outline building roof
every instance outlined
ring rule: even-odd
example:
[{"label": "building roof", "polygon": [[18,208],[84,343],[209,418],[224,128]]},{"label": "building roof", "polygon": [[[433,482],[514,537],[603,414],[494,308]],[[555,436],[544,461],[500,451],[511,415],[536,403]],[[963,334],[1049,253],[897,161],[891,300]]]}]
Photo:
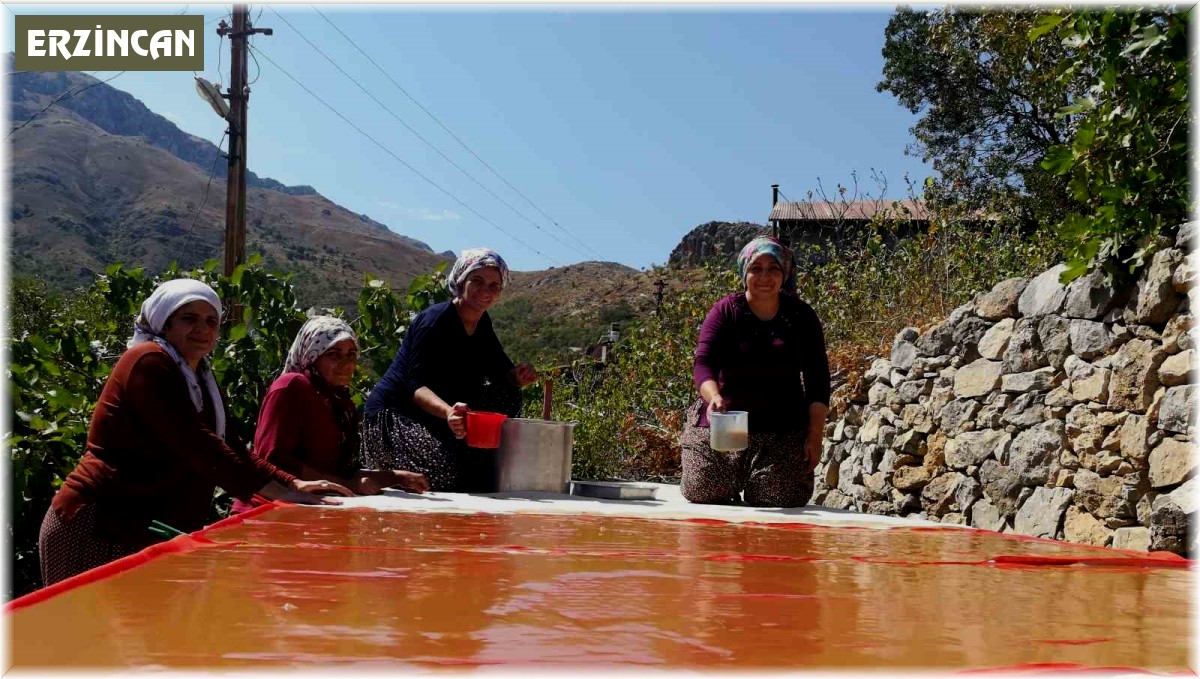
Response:
[{"label": "building roof", "polygon": [[930,217],[923,201],[910,199],[896,201],[888,200],[867,200],[836,202],[819,201],[813,202],[779,202],[772,208],[768,221],[800,221],[869,220],[878,215],[888,218],[909,218],[919,220],[926,220]]}]

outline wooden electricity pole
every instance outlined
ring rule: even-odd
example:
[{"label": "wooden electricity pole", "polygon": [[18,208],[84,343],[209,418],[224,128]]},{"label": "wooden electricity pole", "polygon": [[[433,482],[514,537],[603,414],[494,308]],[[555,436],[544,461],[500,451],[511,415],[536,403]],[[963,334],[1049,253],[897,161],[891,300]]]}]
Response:
[{"label": "wooden electricity pole", "polygon": [[251,27],[248,5],[234,5],[232,28],[222,19],[216,33],[230,38],[231,62],[230,86],[225,95],[230,104],[229,125],[229,141],[224,258],[224,274],[229,277],[237,267],[245,262],[246,218],[246,188],[247,110],[250,91],[247,84],[248,36],[258,33],[272,36],[272,29],[258,29]]}]

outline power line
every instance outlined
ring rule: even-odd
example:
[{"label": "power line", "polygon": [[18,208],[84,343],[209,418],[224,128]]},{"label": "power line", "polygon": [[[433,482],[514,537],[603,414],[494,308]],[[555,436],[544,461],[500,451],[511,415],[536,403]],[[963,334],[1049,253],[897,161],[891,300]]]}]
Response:
[{"label": "power line", "polygon": [[516,236],[510,233],[468,205],[456,196],[427,177],[353,122],[292,75],[258,48],[251,46],[252,50],[262,53],[264,59],[351,127],[413,173],[476,216],[510,238],[553,264],[560,264]]},{"label": "power line", "polygon": [[314,5],[312,8],[377,69],[398,89],[411,101],[452,137],[477,160],[502,182],[533,207],[560,230],[576,240],[581,245],[599,259],[604,258],[576,236],[565,229],[527,196],[510,183],[472,149],[459,137],[418,101],[352,39],[346,34]]},{"label": "power line", "polygon": [[[6,137],[10,137],[18,131],[23,128],[51,107],[64,100],[77,95],[97,85],[107,83],[125,73],[127,71],[122,71],[104,80],[95,82],[79,88],[65,92],[53,100],[43,108],[26,120],[19,126],[11,131]],[[94,77],[94,74],[88,74]]]},{"label": "power line", "polygon": [[221,149],[228,135],[228,128],[223,134],[217,145],[217,150],[209,174],[202,201],[197,210],[189,227],[188,232],[183,249],[183,253],[186,254],[190,246],[190,242],[194,228],[199,217],[206,204],[217,164],[222,156]]},{"label": "power line", "polygon": [[216,70],[217,76],[217,81],[220,82],[221,78],[221,61],[223,52],[222,49],[223,45],[224,33],[220,33],[219,40],[217,51],[218,51],[218,60]]},{"label": "power line", "polygon": [[410,132],[433,150],[447,162],[482,189],[537,229],[563,246],[572,250],[586,258],[587,254],[571,244],[563,241],[553,234],[549,233],[477,179],[448,156],[435,145],[424,137],[357,80],[340,66],[329,56],[310,40],[273,7],[271,7],[273,12],[314,50],[323,57],[341,73]]},{"label": "power line", "polygon": [[249,55],[253,60],[256,68],[256,72],[254,78],[247,83],[247,86],[252,85],[258,80],[261,75],[261,68],[253,51],[249,51]]}]

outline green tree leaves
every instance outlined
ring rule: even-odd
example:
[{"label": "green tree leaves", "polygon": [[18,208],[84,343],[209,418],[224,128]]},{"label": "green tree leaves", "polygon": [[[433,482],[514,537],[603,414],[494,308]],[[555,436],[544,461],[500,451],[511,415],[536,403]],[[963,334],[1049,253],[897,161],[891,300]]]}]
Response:
[{"label": "green tree leaves", "polygon": [[1047,31],[1030,31],[1030,40],[1036,43],[1059,43],[1069,48],[1061,79],[1082,80],[1088,88],[1056,112],[1059,118],[1075,117],[1074,139],[1049,147],[1040,167],[1066,179],[1075,207],[1057,224],[1068,266],[1062,277],[1064,283],[1086,272],[1089,267],[1101,267],[1110,278],[1130,276],[1138,270],[1158,246],[1160,236],[1171,236],[1189,213],[1187,173],[1188,72],[1187,15],[1166,11],[1059,11],[1044,18]]},{"label": "green tree leaves", "polygon": [[1159,235],[1169,236],[1188,217],[1187,180],[1188,75],[1187,14],[1168,9],[988,10],[966,8],[920,11],[902,8],[893,16],[885,32],[884,75],[876,90],[892,92],[900,103],[920,117],[912,131],[917,143],[909,151],[920,154],[942,175],[926,188],[925,199],[1003,218],[1016,217],[1029,228],[1054,228],[1068,265],[1064,280],[1078,276],[1091,267],[1102,267],[1110,278],[1133,274],[1156,248]]},{"label": "green tree leaves", "polygon": [[1071,120],[1055,117],[1055,111],[1083,92],[1081,80],[1059,78],[1056,70],[1066,57],[1066,50],[1058,41],[1030,41],[1027,36],[1052,31],[1059,18],[1023,10],[983,10],[967,7],[927,11],[897,10],[885,30],[883,79],[875,89],[892,93],[902,105],[920,117],[912,129],[916,142],[908,150],[930,163],[941,174],[925,192],[925,198],[1022,222],[1028,229],[1058,221],[1071,204],[1065,181],[1037,164],[1051,145],[1063,143],[1072,133]]}]

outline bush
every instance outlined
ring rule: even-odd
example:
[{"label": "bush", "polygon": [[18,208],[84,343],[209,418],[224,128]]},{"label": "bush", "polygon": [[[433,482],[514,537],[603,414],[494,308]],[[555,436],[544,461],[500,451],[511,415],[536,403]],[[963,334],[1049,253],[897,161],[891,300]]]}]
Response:
[{"label": "bush", "polygon": [[[579,479],[627,478],[664,480],[678,477],[679,459],[677,440],[683,411],[697,398],[692,378],[692,356],[701,324],[710,306],[719,298],[737,289],[737,276],[729,270],[714,266],[708,268],[699,284],[674,297],[665,299],[659,312],[633,324],[622,333],[609,364],[599,364],[587,359],[579,360],[567,370],[553,376],[555,393],[553,420],[579,421],[574,433],[572,477]],[[540,402],[527,401],[527,417],[540,417]]]}]

